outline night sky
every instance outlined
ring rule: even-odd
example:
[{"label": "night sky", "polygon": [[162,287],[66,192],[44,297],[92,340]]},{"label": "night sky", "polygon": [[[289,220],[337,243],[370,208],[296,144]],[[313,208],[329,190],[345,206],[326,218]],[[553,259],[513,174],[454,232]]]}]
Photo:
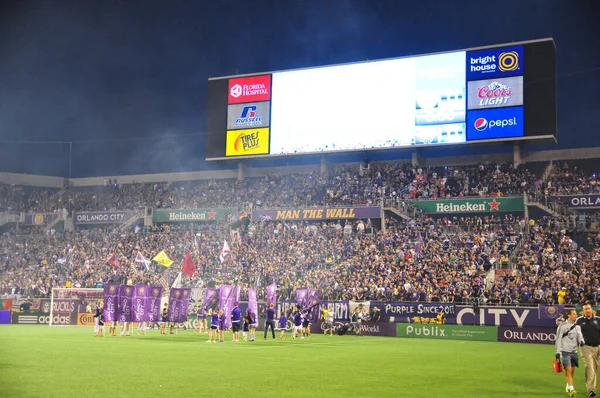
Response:
[{"label": "night sky", "polygon": [[233,167],[226,164],[204,162],[208,78],[212,77],[306,67],[419,54],[551,37],[557,42],[559,146],[543,146],[549,148],[600,146],[598,115],[600,107],[600,2],[593,0],[519,0],[498,2],[473,0],[370,1],[332,0],[310,1],[279,0],[231,1],[134,1],[89,0],[83,1],[2,1],[0,9],[0,171],[69,176],[69,144],[52,143],[59,141],[73,142],[71,171],[72,177],[179,171]]}]

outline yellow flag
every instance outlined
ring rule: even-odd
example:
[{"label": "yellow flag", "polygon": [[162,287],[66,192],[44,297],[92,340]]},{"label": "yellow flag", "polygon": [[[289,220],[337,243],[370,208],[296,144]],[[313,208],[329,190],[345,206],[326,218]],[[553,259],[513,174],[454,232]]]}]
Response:
[{"label": "yellow flag", "polygon": [[170,267],[173,262],[167,255],[164,251],[159,252],[152,260],[166,267]]}]

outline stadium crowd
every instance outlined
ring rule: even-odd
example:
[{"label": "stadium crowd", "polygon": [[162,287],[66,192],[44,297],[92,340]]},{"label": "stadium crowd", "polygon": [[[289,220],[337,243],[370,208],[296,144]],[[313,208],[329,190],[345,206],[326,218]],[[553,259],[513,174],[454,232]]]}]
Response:
[{"label": "stadium crowd", "polygon": [[[125,283],[172,283],[179,273],[185,254],[190,251],[199,269],[193,280],[184,275],[183,284],[190,286],[218,286],[224,283],[258,287],[259,296],[264,297],[263,288],[273,281],[278,283],[280,298],[291,298],[299,287],[319,287],[325,300],[352,299],[466,302],[474,298],[487,303],[536,303],[556,300],[579,301],[585,292],[592,289],[595,295],[600,284],[594,276],[599,257],[598,238],[591,239],[584,249],[570,240],[562,219],[551,218],[533,222],[507,214],[470,217],[433,218],[421,215],[412,219],[387,218],[385,233],[371,229],[368,220],[320,222],[254,222],[231,231],[226,225],[196,223],[164,224],[125,233],[105,227],[49,234],[39,227],[4,233],[0,241],[0,295],[48,296],[52,287],[99,287],[110,281]],[[376,203],[381,199],[519,194],[540,187],[540,181],[525,168],[513,169],[502,165],[421,169],[405,164],[373,164],[366,170],[341,169],[323,176],[317,174],[279,175],[241,181],[208,181],[191,183],[122,185],[112,180],[94,190],[29,190],[4,184],[0,185],[1,204],[5,210],[28,209],[39,211],[59,210],[66,202],[70,210],[107,210],[149,205],[156,207],[189,208],[237,206],[248,201],[257,207],[303,206]],[[176,262],[169,268],[154,264],[148,268],[134,261],[138,252],[150,258],[163,249]],[[486,271],[492,266],[507,265],[511,257],[517,266],[516,274],[490,280]],[[224,240],[230,243],[231,253],[221,264],[219,257]],[[119,268],[107,262],[114,254],[119,260]]]}]

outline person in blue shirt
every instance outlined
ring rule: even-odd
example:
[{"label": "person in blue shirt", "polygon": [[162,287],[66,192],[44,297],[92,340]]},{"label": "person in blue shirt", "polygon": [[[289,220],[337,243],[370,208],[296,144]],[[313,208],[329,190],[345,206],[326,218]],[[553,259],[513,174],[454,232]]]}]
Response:
[{"label": "person in blue shirt", "polygon": [[255,339],[256,321],[257,323],[256,316],[250,309],[248,309],[246,318],[248,323],[248,328],[250,337],[249,341],[254,341]]},{"label": "person in blue shirt", "polygon": [[224,343],[224,334],[226,317],[223,309],[219,309],[219,334],[220,340],[219,338],[219,343]]},{"label": "person in blue shirt", "polygon": [[272,302],[266,312],[266,321],[264,335],[264,340],[266,340],[269,327],[271,328],[272,336],[273,339],[275,339],[275,333],[274,329],[275,325],[275,314],[274,305]]},{"label": "person in blue shirt", "polygon": [[287,318],[284,312],[282,311],[279,318],[279,327],[281,331],[280,334],[280,339],[283,340],[284,338],[284,334],[287,327]]},{"label": "person in blue shirt", "polygon": [[212,343],[216,343],[217,337],[217,332],[219,325],[219,316],[217,311],[212,312],[212,309],[207,312],[211,319],[210,329],[209,334],[209,338],[207,342],[207,343],[211,343],[211,337],[213,338]]},{"label": "person in blue shirt", "polygon": [[238,301],[234,302],[234,307],[232,311],[231,312],[231,320],[233,336],[233,341],[238,343],[239,339],[239,333],[241,325],[241,311],[239,307]]}]

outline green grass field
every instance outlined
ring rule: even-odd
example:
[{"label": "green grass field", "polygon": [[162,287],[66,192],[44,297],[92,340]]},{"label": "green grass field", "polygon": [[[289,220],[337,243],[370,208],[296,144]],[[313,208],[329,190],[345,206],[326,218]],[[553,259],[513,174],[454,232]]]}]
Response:
[{"label": "green grass field", "polygon": [[[288,335],[284,341],[262,340],[262,334],[256,342],[206,344],[206,335],[193,335],[191,331],[181,331],[176,335],[160,336],[157,330],[149,331],[147,336],[93,338],[92,327],[55,327],[24,325],[2,325],[0,329],[0,397],[92,397],[99,396],[146,397],[189,396],[224,397],[516,397],[566,397],[564,374],[552,373],[553,346],[547,345],[430,340],[398,338],[314,335],[304,340],[292,340]],[[581,396],[586,396],[583,367],[576,371],[575,386]]]}]

